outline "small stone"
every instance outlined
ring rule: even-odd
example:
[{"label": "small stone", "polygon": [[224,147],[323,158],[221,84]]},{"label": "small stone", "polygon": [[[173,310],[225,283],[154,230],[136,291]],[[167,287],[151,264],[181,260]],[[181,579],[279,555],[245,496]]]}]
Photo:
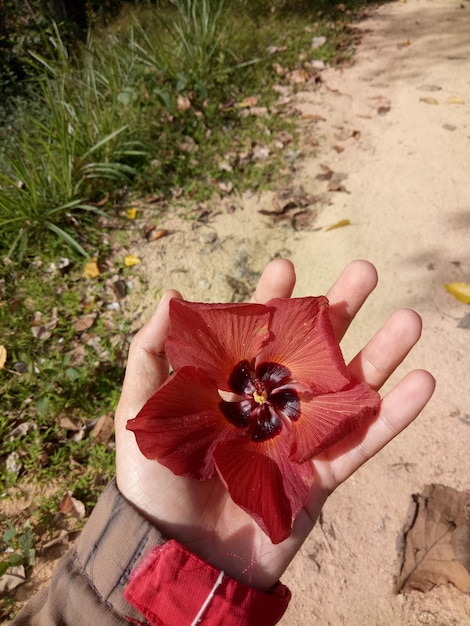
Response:
[{"label": "small stone", "polygon": [[321,47],[325,44],[327,40],[325,36],[317,36],[312,38],[311,46],[314,50]]},{"label": "small stone", "polygon": [[199,289],[206,291],[211,289],[211,284],[209,281],[202,279],[204,280],[199,281]]}]

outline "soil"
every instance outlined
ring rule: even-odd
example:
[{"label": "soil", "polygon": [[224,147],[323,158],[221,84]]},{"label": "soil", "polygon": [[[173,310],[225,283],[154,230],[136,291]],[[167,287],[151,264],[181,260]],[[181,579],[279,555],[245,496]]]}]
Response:
[{"label": "soil", "polygon": [[156,226],[169,234],[150,243],[137,244],[130,252],[141,258],[147,289],[126,302],[138,326],[149,316],[163,290],[176,287],[188,300],[222,302],[248,298],[265,263],[279,255],[293,260],[297,273],[296,296],[323,294],[350,261],[362,257],[376,264],[381,283],[356,319],[342,346],[347,360],[353,356],[396,308],[407,307],[417,310],[425,321],[422,340],[386,387],[413,368],[426,368],[438,379],[436,394],[416,422],[333,494],[324,508],[323,516],[282,579],[294,595],[281,626],[312,624],[362,626],[429,624],[455,626],[469,623],[470,597],[449,584],[435,587],[431,592],[394,593],[398,561],[397,545],[413,493],[421,493],[426,484],[438,483],[460,490],[467,489],[470,472],[470,396],[469,373],[470,309],[444,290],[445,283],[470,281],[470,2],[466,0],[403,0],[374,7],[356,27],[360,41],[352,65],[321,70],[320,77],[296,86],[296,93],[280,94],[280,106],[296,115],[305,142],[301,156],[286,152],[286,167],[293,173],[288,187],[272,192],[225,196],[206,218],[192,220],[173,214],[163,215]]},{"label": "soil", "polygon": [[[436,587],[429,593],[395,594],[393,587],[398,561],[397,544],[413,494],[421,492],[426,484],[439,483],[461,490],[467,488],[470,471],[470,411],[468,307],[445,292],[444,283],[470,281],[470,178],[468,174],[470,146],[470,2],[449,0],[410,0],[388,3],[374,9],[356,26],[361,40],[351,66],[321,71],[321,81],[309,80],[281,102],[296,114],[305,141],[304,154],[314,146],[314,156],[286,156],[286,166],[293,171],[291,185],[276,192],[225,197],[205,221],[166,216],[157,225],[169,235],[131,251],[143,260],[148,286],[138,305],[145,320],[162,291],[170,287],[180,290],[187,300],[218,302],[247,299],[264,265],[276,255],[292,259],[297,271],[296,296],[324,293],[348,262],[358,258],[366,258],[377,266],[381,283],[355,321],[342,346],[347,359],[351,357],[396,308],[407,307],[417,310],[425,321],[422,340],[387,386],[412,368],[427,368],[437,377],[436,395],[415,423],[336,491],[325,506],[322,523],[317,525],[283,578],[294,597],[281,625],[387,625],[436,624],[457,625],[469,623],[470,597],[450,585]],[[271,216],[259,212],[284,209],[283,215]]]}]

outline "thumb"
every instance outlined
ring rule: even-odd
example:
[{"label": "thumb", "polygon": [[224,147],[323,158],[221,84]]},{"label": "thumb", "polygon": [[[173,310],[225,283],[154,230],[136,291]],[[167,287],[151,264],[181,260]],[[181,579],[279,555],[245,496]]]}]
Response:
[{"label": "thumb", "polygon": [[115,424],[116,429],[124,428],[128,419],[134,418],[146,402],[156,391],[166,379],[169,373],[169,366],[165,352],[165,342],[170,327],[169,310],[169,303],[172,298],[182,299],[182,297],[177,291],[171,290],[164,294],[156,310],[150,319],[135,336],[130,346],[126,371],[121,396],[116,412]]}]

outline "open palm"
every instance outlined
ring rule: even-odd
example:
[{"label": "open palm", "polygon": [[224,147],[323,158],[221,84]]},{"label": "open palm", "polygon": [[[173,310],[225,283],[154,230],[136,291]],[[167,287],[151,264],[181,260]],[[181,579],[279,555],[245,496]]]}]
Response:
[{"label": "open palm", "polygon": [[[267,589],[278,580],[313,527],[328,495],[410,423],[416,417],[432,395],[434,384],[432,376],[426,371],[412,371],[385,396],[378,415],[344,440],[313,460],[315,479],[309,501],[297,517],[291,537],[274,546],[250,516],[233,503],[226,489],[218,478],[202,481],[179,477],[157,462],[146,459],[140,452],[133,433],[125,429],[127,421],[135,417],[145,403],[168,377],[169,368],[165,353],[165,341],[169,326],[168,303],[172,297],[182,297],[176,292],[171,291],[166,293],[153,317],[138,333],[131,344],[122,395],[116,412],[117,484],[123,495],[167,537],[176,539],[195,553],[236,579],[261,589]],[[398,310],[349,364],[351,375],[378,390],[401,362],[420,337],[422,320],[411,310]],[[374,267],[365,261],[357,261],[350,264],[328,292],[331,318],[338,340],[342,338],[357,312],[376,285],[377,277]],[[295,273],[291,262],[276,259],[265,268],[253,298],[253,302],[264,303],[273,298],[291,296],[295,283]]]}]

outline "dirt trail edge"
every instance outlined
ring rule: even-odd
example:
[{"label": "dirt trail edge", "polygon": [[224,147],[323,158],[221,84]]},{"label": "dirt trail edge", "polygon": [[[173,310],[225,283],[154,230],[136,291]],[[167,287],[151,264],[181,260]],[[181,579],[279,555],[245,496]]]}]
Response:
[{"label": "dirt trail edge", "polygon": [[[425,593],[393,594],[393,584],[398,562],[396,545],[413,493],[421,493],[425,484],[438,483],[460,490],[467,489],[470,472],[470,325],[468,305],[460,303],[443,289],[446,282],[470,282],[470,1],[410,0],[385,4],[356,26],[363,36],[351,68],[323,71],[321,86],[308,84],[289,103],[298,111],[305,136],[318,142],[315,156],[295,163],[296,175],[290,193],[298,207],[307,207],[297,217],[276,221],[258,211],[273,211],[273,193],[241,197],[231,212],[223,211],[205,224],[194,224],[174,216],[165,217],[158,228],[168,228],[172,235],[132,251],[143,259],[148,287],[138,306],[145,319],[164,288],[175,287],[189,300],[216,302],[246,298],[265,263],[278,254],[293,260],[298,274],[297,296],[323,293],[349,261],[365,257],[379,269],[380,285],[357,318],[343,345],[345,356],[349,359],[396,308],[409,307],[419,311],[424,321],[423,339],[398,374],[423,366],[438,378],[437,393],[418,421],[335,493],[325,508],[322,524],[318,524],[284,577],[294,596],[282,626],[347,624],[351,626],[433,624],[457,625],[470,623],[470,596],[446,585]],[[316,211],[314,222],[302,222],[301,216]],[[348,226],[326,230],[344,219],[350,222]],[[327,200],[312,204],[319,197]]]}]

